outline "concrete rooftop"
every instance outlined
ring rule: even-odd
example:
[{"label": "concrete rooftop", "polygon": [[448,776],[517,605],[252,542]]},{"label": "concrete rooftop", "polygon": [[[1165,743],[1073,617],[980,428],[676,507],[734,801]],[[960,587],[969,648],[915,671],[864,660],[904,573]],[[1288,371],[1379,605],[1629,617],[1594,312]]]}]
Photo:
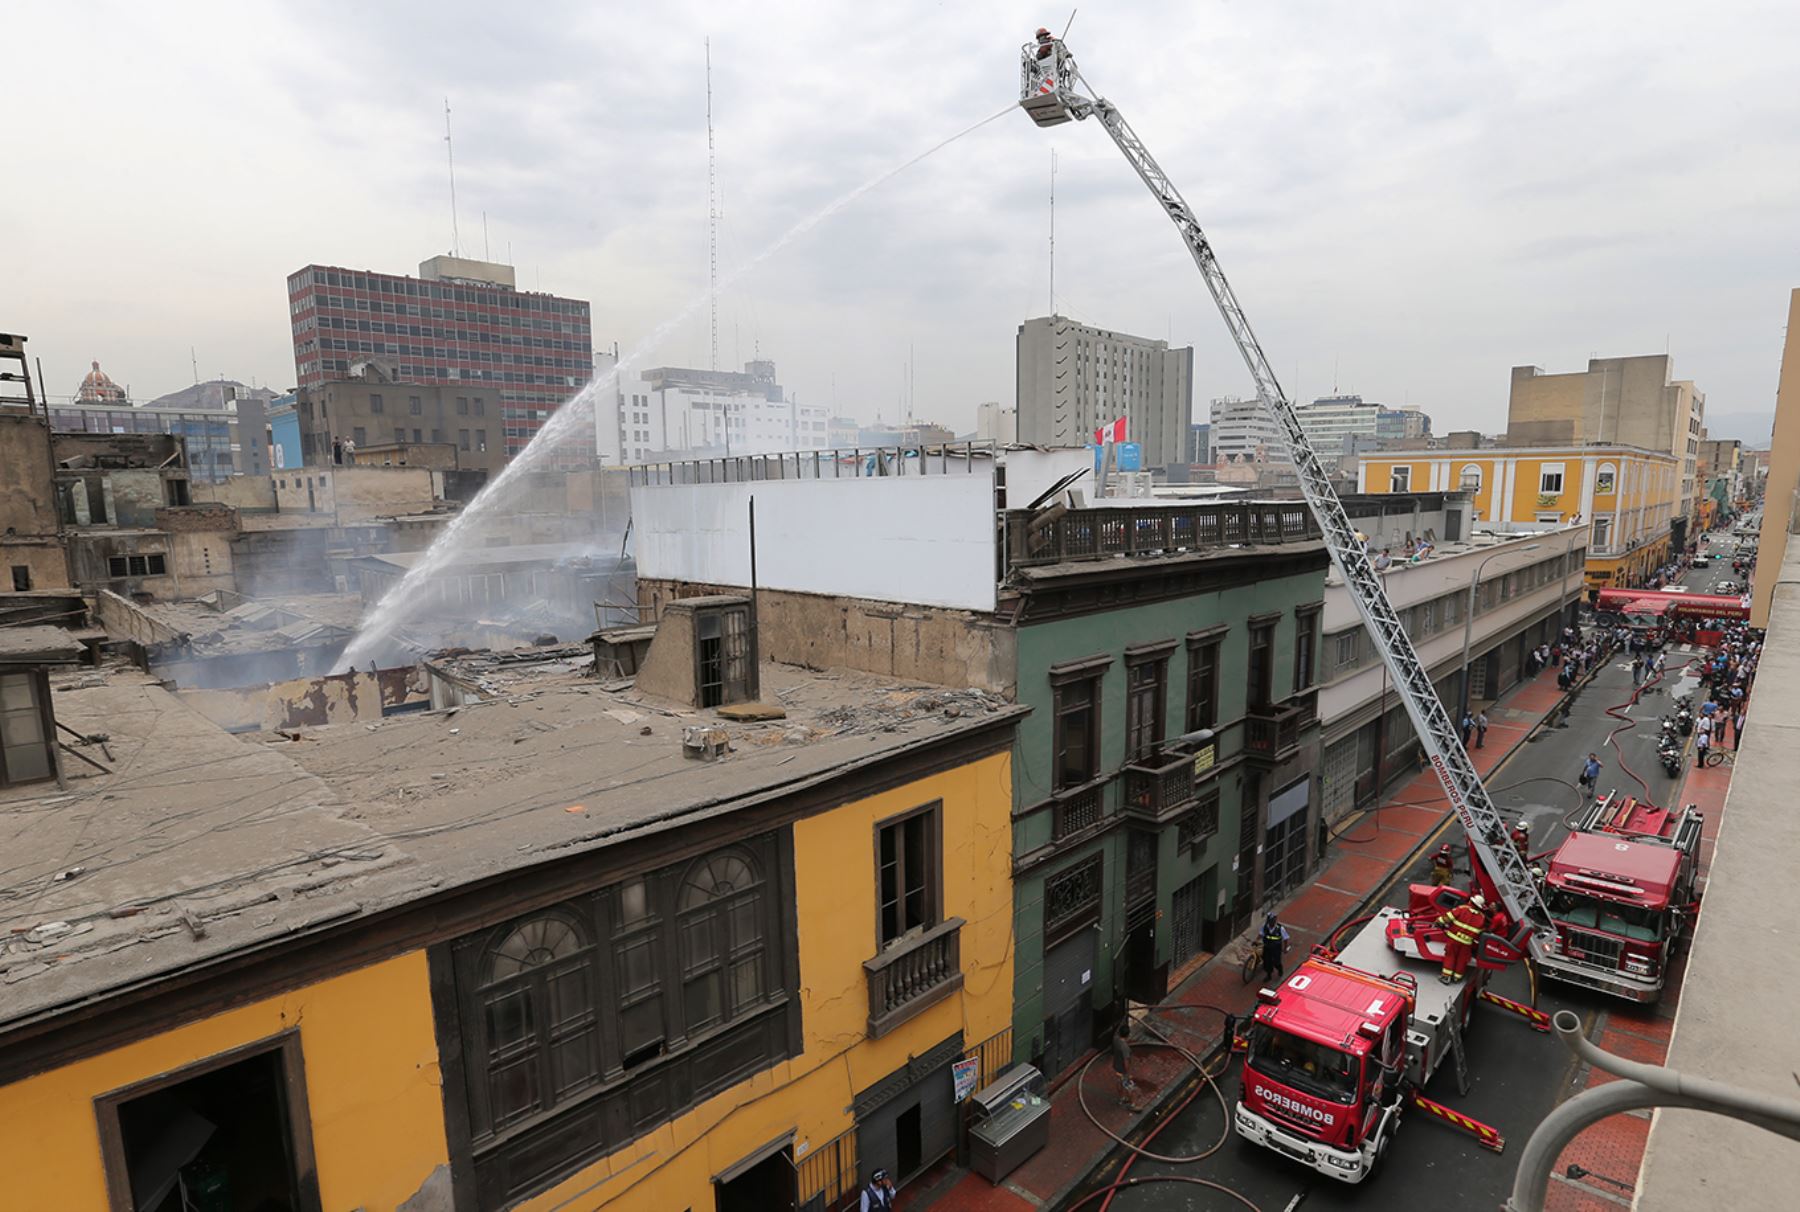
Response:
[{"label": "concrete rooftop", "polygon": [[[536,668],[509,666],[503,694],[462,708],[282,734],[227,735],[150,678],[130,669],[57,680],[56,715],[77,731],[108,733],[110,775],[74,762],[67,793],[39,784],[0,793],[0,1028],[228,953],[376,911],[499,873],[737,807],[752,797],[791,790],[849,767],[969,730],[1021,711],[982,692],[909,685],[858,673],[813,673],[775,665],[763,669],[763,699],[783,705],[788,718],[764,723],[725,722],[714,712],[649,702],[630,689],[608,692],[563,660]],[[732,752],[711,763],[683,756],[681,730],[697,722],[720,726],[731,736]]]}]

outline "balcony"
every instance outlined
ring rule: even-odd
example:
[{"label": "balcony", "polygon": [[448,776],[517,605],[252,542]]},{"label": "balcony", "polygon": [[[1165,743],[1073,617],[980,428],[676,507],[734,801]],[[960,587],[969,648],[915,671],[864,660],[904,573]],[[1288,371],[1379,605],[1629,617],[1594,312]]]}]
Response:
[{"label": "balcony", "polygon": [[868,989],[868,1037],[877,1039],[933,1004],[962,987],[964,977],[960,967],[960,931],[964,919],[953,917],[911,938],[902,939],[864,963]]},{"label": "balcony", "polygon": [[1291,758],[1298,752],[1303,733],[1317,718],[1316,691],[1310,690],[1283,703],[1249,708],[1246,714],[1244,753],[1250,760],[1271,765]]},{"label": "balcony", "polygon": [[1051,800],[1053,840],[1060,840],[1098,823],[1105,814],[1104,796],[1106,780],[1101,779],[1055,793]]},{"label": "balcony", "polygon": [[1194,757],[1189,754],[1151,755],[1125,766],[1125,795],[1124,810],[1128,816],[1150,823],[1162,824],[1182,812],[1194,800]]},{"label": "balcony", "polygon": [[1171,556],[1244,544],[1269,545],[1317,540],[1321,533],[1308,507],[1302,502],[1224,502],[1199,505],[1129,506],[1037,511],[1010,510],[1005,516],[1008,566],[1021,567],[1128,557]]}]

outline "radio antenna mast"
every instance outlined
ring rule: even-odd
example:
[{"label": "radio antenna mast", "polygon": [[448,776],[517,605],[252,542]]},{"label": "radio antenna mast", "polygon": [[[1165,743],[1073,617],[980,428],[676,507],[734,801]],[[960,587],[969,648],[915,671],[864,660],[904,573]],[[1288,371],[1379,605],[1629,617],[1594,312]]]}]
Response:
[{"label": "radio antenna mast", "polygon": [[706,56],[706,112],[708,155],[709,247],[710,353],[710,369],[716,372],[718,359],[717,275],[717,234],[718,212],[716,186],[716,159],[712,115],[712,93],[710,69],[710,37],[705,40]]},{"label": "radio antenna mast", "polygon": [[447,154],[452,225],[452,240],[451,255],[460,257],[460,238],[457,219],[457,208],[455,192],[453,146],[451,126],[451,106],[446,96],[444,107],[446,130],[445,138]]}]

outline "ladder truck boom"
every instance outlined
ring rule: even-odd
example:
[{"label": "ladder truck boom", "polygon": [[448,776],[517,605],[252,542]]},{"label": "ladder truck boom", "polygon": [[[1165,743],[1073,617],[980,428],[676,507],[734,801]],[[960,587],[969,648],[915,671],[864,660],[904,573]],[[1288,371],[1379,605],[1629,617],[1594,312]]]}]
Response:
[{"label": "ladder truck boom", "polygon": [[1528,928],[1535,952],[1555,928],[1524,858],[1510,845],[1506,828],[1394,609],[1368,556],[1276,377],[1194,213],[1117,108],[1088,87],[1062,40],[1043,35],[1023,47],[1020,106],[1042,127],[1095,116],[1176,226],[1251,373],[1259,398],[1288,442],[1304,499],[1320,523],[1326,545],[1383,660],[1446,795],[1518,929]]}]

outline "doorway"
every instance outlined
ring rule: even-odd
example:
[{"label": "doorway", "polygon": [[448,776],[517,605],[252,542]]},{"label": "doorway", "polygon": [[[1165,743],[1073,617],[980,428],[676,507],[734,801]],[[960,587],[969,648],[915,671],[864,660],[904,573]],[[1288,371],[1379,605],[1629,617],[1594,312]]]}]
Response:
[{"label": "doorway", "polygon": [[98,1102],[111,1205],[115,1212],[315,1212],[319,1208],[297,1033],[228,1053],[170,1075],[101,1098]]},{"label": "doorway", "polygon": [[904,1109],[896,1116],[895,1125],[896,1158],[894,1172],[902,1177],[909,1177],[921,1169],[924,1161],[924,1150],[922,1109],[918,1102]]},{"label": "doorway", "polygon": [[1093,976],[1098,957],[1096,929],[1085,928],[1046,951],[1044,963],[1044,999],[1047,1022],[1043,1070],[1047,1078],[1053,1078],[1077,1060],[1092,1046],[1095,1031],[1091,997]]},{"label": "doorway", "polygon": [[788,1147],[784,1146],[726,1178],[720,1178],[716,1183],[716,1212],[791,1212],[795,1207],[795,1171]]}]

